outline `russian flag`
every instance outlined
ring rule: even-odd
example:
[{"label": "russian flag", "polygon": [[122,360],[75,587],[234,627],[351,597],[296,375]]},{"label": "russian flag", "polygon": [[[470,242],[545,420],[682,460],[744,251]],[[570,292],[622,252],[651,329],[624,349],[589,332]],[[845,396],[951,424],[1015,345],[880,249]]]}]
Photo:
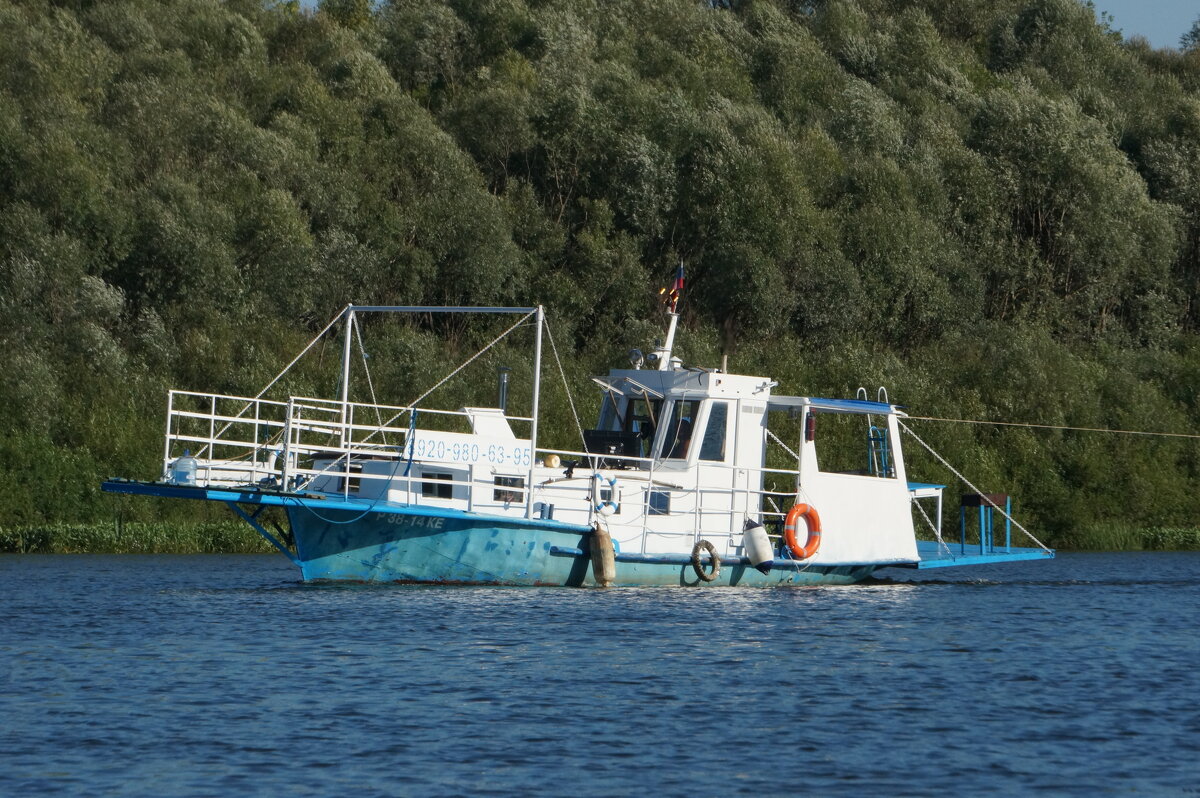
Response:
[{"label": "russian flag", "polygon": [[664,300],[668,303],[670,313],[676,313],[678,303],[684,287],[684,268],[682,262],[677,269],[674,281],[669,291],[665,288],[661,293],[665,294]]}]

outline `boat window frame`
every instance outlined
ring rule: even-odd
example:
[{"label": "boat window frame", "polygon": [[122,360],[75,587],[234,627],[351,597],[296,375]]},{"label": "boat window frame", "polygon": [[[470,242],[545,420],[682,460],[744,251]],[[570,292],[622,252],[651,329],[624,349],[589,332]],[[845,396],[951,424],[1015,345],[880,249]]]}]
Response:
[{"label": "boat window frame", "polygon": [[[663,406],[667,404],[667,400],[646,395],[623,395],[623,414],[617,413],[622,420],[622,430],[626,432],[635,432],[640,433],[642,429],[633,429],[634,423],[648,419],[653,433],[648,437],[644,437],[640,457],[649,459],[656,456],[658,448],[658,439],[663,435],[660,421],[663,417]],[[647,411],[647,415],[638,415],[635,410],[636,402],[644,402]]]},{"label": "boat window frame", "polygon": [[[707,397],[688,398],[686,394],[669,398],[670,405],[660,415],[666,420],[658,432],[659,439],[655,450],[657,459],[674,462],[690,462],[693,458],[694,450],[692,446],[699,420],[706,411]],[[676,408],[689,403],[694,406],[691,413],[686,445],[681,457],[667,454],[668,438],[671,434],[671,429],[675,430],[674,440],[671,444],[671,454],[680,444],[678,430],[684,418],[676,419]]]},{"label": "boat window frame", "polygon": [[455,476],[452,470],[427,470],[423,467],[417,479],[419,480],[422,499],[434,499],[444,501],[451,501],[455,499]]},{"label": "boat window frame", "polygon": [[[881,427],[875,424],[869,411],[834,409],[809,406],[805,413],[811,417],[815,432],[813,439],[805,442],[812,446],[814,467],[817,473],[855,479],[889,481],[898,479],[897,454],[894,450],[889,419],[892,414],[883,414],[884,421]],[[852,462],[846,456],[852,452],[849,447],[854,439],[853,429],[844,429],[835,434],[845,437],[831,447],[827,444],[829,438],[822,435],[820,417],[825,416],[834,419],[859,418],[859,422],[845,422],[841,423],[865,425],[868,435],[864,440],[867,444],[868,468],[845,470],[836,467]],[[883,448],[889,461],[885,473],[875,473],[869,464],[872,455],[870,431],[876,429],[882,433]],[[823,465],[823,452],[828,464],[828,456],[833,454],[833,470]]]},{"label": "boat window frame", "polygon": [[[736,403],[732,400],[709,397],[702,401],[703,430],[699,437],[700,445],[698,451],[697,460],[701,463],[728,463],[730,455],[728,443],[730,439],[729,429],[733,415],[730,410],[730,406]],[[720,405],[724,416],[719,444],[720,457],[706,457],[705,452],[710,442],[709,434],[711,430],[714,412]],[[695,427],[693,427],[692,441],[697,439]]]}]

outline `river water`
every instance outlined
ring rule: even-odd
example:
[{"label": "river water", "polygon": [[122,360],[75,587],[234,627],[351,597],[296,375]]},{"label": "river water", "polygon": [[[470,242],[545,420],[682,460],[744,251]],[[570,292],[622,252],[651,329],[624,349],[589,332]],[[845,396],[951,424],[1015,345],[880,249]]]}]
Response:
[{"label": "river water", "polygon": [[886,571],[887,578],[855,587],[774,589],[660,588],[615,590],[311,586],[280,556],[0,556],[0,795],[596,795],[1017,795],[1039,790],[1052,795],[1200,795],[1200,553],[1062,554],[1057,560],[942,571]]}]

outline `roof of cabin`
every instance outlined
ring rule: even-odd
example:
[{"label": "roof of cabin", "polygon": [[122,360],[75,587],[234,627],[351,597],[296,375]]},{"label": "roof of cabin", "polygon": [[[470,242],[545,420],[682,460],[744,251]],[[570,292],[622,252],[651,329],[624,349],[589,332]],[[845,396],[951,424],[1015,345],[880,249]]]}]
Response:
[{"label": "roof of cabin", "polygon": [[749,399],[767,399],[771,409],[779,410],[806,407],[825,412],[865,414],[886,414],[898,411],[898,406],[883,402],[855,399],[844,399],[771,395],[760,395],[776,384],[766,378],[700,370],[684,370],[658,371],[649,369],[635,370],[622,370],[614,369],[604,378],[593,378],[601,387],[626,395],[640,393],[642,389],[648,389],[654,398],[662,398],[664,394],[695,390],[707,393],[715,398],[738,396]]},{"label": "roof of cabin", "polygon": [[806,397],[772,396],[769,402],[771,409],[782,409],[807,406],[819,411],[849,413],[870,414],[885,414],[894,412],[896,406],[880,402],[855,399],[841,399]]}]

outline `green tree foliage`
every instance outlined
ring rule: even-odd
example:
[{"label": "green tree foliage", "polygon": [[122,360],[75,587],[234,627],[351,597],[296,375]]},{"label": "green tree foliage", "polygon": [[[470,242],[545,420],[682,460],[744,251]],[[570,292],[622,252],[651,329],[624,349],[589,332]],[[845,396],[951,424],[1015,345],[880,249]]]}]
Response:
[{"label": "green tree foliage", "polygon": [[[0,342],[9,364],[1,373],[0,526],[94,521],[115,507],[94,488],[103,474],[154,475],[164,391],[171,386],[251,394],[344,303],[547,304],[573,378],[607,368],[626,347],[647,345],[661,327],[654,296],[682,259],[688,272],[681,354],[709,366],[727,353],[736,369],[781,377],[788,392],[848,394],[860,384],[888,384],[894,398],[931,414],[1095,427],[1197,431],[1200,414],[1200,54],[1193,29],[1176,52],[1124,40],[1078,0],[757,0],[723,5],[682,0],[387,0],[324,0],[313,8],[272,0],[70,3],[0,1]],[[1195,524],[1200,458],[1192,441],[924,425],[921,433],[990,488],[1013,491],[1030,521],[1062,537],[1098,519],[1166,528]],[[406,401],[483,331],[461,326],[377,325],[376,386],[387,400]],[[316,370],[297,373],[290,388],[319,394],[333,388]],[[548,434],[569,446],[572,421],[553,410]],[[122,504],[126,516],[161,509]]]},{"label": "green tree foliage", "polygon": [[1186,51],[1191,51],[1200,46],[1200,19],[1199,17],[1189,30],[1180,37],[1180,48]]}]

